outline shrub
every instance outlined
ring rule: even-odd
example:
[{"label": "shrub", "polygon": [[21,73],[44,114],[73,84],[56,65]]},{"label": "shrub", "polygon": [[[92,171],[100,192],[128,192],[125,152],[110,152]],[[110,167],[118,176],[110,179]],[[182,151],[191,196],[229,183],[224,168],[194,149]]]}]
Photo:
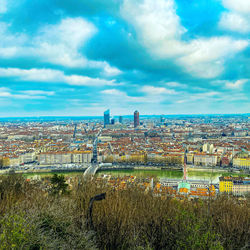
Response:
[{"label": "shrub", "polygon": [[29,235],[32,230],[32,226],[28,224],[22,215],[16,214],[6,214],[0,221],[1,226],[0,241],[0,248],[3,249],[19,249],[23,247],[28,241],[29,239]]},{"label": "shrub", "polygon": [[[2,193],[0,205],[1,210],[0,217],[0,249],[20,248],[29,249],[94,249],[98,247],[102,249],[224,249],[249,249],[250,235],[250,204],[249,199],[241,203],[235,198],[222,196],[209,200],[200,200],[192,201],[167,198],[155,197],[150,191],[146,193],[136,185],[132,185],[125,190],[116,190],[99,181],[93,180],[80,179],[69,195],[50,195],[36,185],[28,183],[20,176],[0,177],[0,189]],[[93,207],[93,217],[94,231],[89,231],[86,226],[86,219],[90,198],[106,191],[106,200],[96,201]]]}]

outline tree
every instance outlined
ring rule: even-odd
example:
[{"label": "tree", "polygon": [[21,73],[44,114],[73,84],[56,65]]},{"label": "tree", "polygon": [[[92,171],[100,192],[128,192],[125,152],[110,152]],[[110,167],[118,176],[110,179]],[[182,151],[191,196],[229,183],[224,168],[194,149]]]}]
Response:
[{"label": "tree", "polygon": [[68,189],[68,184],[66,182],[64,175],[60,175],[54,174],[52,178],[51,179],[52,188],[51,189],[52,194],[66,194],[68,192],[67,187]]}]

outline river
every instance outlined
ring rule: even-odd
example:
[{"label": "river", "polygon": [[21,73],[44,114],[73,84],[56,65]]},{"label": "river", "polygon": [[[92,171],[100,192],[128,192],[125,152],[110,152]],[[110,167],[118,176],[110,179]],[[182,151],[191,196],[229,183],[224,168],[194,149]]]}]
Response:
[{"label": "river", "polygon": [[[117,176],[115,177],[122,176],[128,176],[130,175],[138,177],[156,177],[160,179],[160,180],[167,179],[182,179],[183,177],[183,172],[179,171],[163,170],[140,170],[137,169],[133,170],[118,170],[100,171],[95,175],[97,176],[108,175]],[[237,176],[241,175],[242,176],[248,176],[236,173],[226,172],[222,172],[217,170],[209,171],[204,171],[188,170],[187,173],[187,179],[190,180],[207,180],[213,183],[218,183],[219,181],[219,177],[222,176]],[[81,175],[84,173],[82,172],[77,172],[71,171],[73,172],[57,172],[57,174],[63,174],[66,176],[74,176]],[[23,175],[29,177],[36,175],[45,176],[50,176],[54,174],[53,172],[48,172],[50,173],[28,173]]]}]

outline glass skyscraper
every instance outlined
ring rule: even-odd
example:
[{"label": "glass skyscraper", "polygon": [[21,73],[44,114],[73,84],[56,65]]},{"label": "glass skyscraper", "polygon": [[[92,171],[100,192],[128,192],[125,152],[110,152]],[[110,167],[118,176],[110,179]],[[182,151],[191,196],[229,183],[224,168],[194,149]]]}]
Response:
[{"label": "glass skyscraper", "polygon": [[123,117],[121,116],[119,116],[119,123],[121,123],[122,125],[123,121]]},{"label": "glass skyscraper", "polygon": [[110,124],[110,110],[109,109],[105,111],[104,114],[104,128],[105,126]]}]

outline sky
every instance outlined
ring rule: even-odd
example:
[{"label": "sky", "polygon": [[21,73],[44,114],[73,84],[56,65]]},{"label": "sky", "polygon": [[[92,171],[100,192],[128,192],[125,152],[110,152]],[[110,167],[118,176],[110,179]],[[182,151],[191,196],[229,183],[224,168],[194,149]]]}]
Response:
[{"label": "sky", "polygon": [[90,0],[31,0],[0,0],[0,117],[38,116],[89,116],[102,115],[106,109],[111,109],[111,115],[128,115],[137,110],[143,115],[178,114],[215,114],[250,113],[250,0]]}]

